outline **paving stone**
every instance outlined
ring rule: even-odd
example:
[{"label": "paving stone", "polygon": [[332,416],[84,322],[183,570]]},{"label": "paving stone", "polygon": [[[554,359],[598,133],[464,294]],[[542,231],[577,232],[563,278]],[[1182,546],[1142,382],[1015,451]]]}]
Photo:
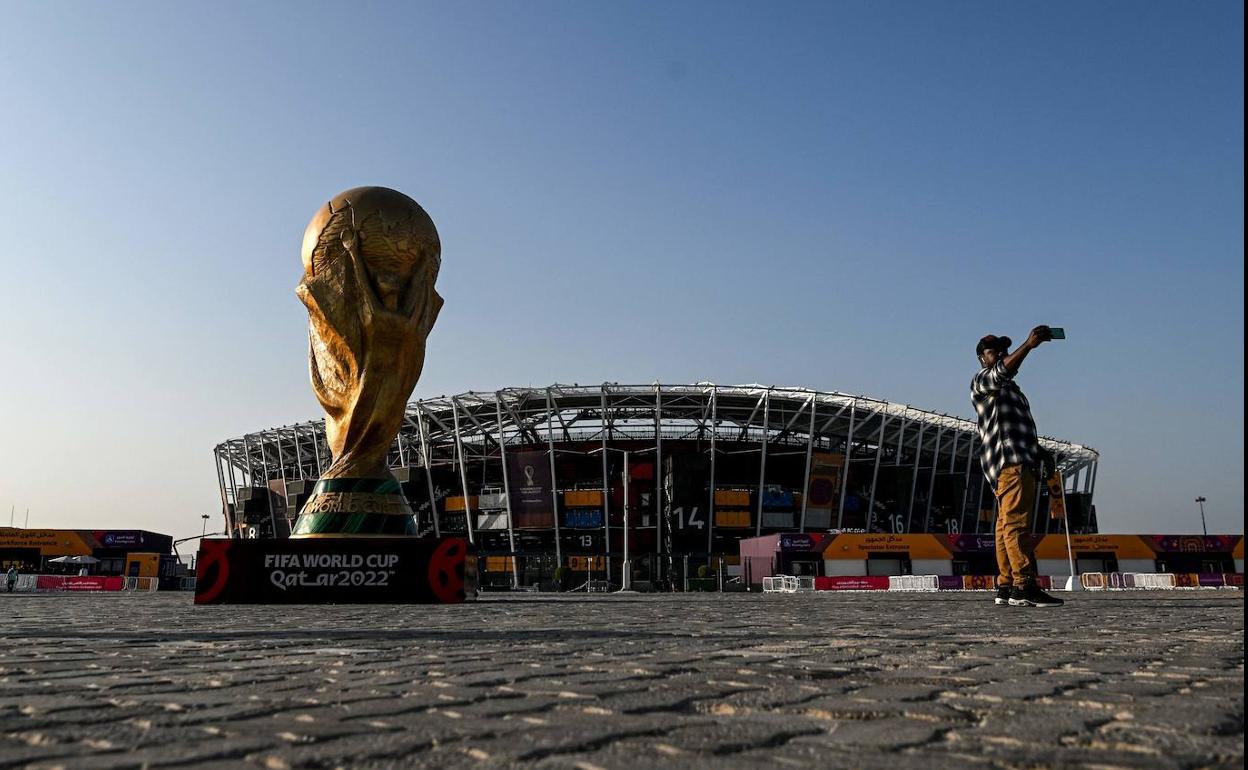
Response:
[{"label": "paving stone", "polygon": [[193,607],[187,595],[0,595],[8,621],[0,631],[0,768],[71,768],[190,767],[280,770],[287,768],[561,768],[850,767],[882,770],[1041,767],[1195,768],[1243,766],[1243,608],[1242,592],[1080,593],[1058,611],[995,607],[988,593],[764,595],[491,596],[460,607]]}]

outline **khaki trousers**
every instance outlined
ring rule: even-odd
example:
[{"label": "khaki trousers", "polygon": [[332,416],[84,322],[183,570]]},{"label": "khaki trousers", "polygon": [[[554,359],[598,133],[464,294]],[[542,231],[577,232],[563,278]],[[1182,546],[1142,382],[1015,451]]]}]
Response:
[{"label": "khaki trousers", "polygon": [[998,479],[996,493],[998,509],[995,531],[995,549],[999,572],[997,586],[1022,586],[1035,579],[1036,565],[1028,535],[1030,522],[1036,499],[1036,477],[1032,470],[1022,465],[1013,465],[1003,468]]}]

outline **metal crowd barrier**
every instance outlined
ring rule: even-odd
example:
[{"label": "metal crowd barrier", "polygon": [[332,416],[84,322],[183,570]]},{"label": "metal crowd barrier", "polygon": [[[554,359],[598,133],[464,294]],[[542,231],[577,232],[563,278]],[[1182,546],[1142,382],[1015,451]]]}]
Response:
[{"label": "metal crowd barrier", "polygon": [[1242,576],[1236,573],[1229,574],[1213,573],[1107,573],[1093,572],[1080,575],[1080,583],[1085,590],[1156,590],[1238,588],[1242,587]]},{"label": "metal crowd barrier", "polygon": [[[1239,573],[1119,573],[1086,572],[1078,576],[1079,586],[1088,591],[1157,590],[1234,588],[1243,589],[1243,575]],[[995,578],[991,576],[966,576],[905,575],[887,577],[887,591],[932,592],[943,590],[994,590]],[[762,578],[764,593],[795,593],[816,591],[816,578],[778,575]],[[1041,588],[1051,590],[1064,590],[1069,579],[1066,575],[1039,576],[1038,581]],[[843,577],[839,578],[819,578],[825,581],[840,580],[881,581],[881,585],[869,587],[882,589],[884,578],[866,577],[861,578]],[[868,588],[856,585],[852,588]]]},{"label": "metal crowd barrier", "polygon": [[814,591],[814,579],[809,577],[801,577],[781,575],[763,578],[762,584],[764,593],[793,593]]},{"label": "metal crowd barrier", "polygon": [[129,591],[155,591],[158,587],[158,579],[150,577],[127,577],[124,582],[122,590]]},{"label": "metal crowd barrier", "polygon": [[912,591],[933,592],[939,590],[939,577],[934,575],[905,575],[901,576],[889,576],[889,591]]}]

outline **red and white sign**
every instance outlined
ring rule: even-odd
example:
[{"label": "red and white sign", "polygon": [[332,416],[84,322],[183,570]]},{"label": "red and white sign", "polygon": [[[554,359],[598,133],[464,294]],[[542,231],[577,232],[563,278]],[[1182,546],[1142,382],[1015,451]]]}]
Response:
[{"label": "red and white sign", "polygon": [[122,591],[124,587],[124,578],[120,576],[67,576],[39,575],[36,579],[35,591]]},{"label": "red and white sign", "polygon": [[65,580],[62,590],[69,591],[122,591],[124,586],[124,579],[119,576],[68,576]]},{"label": "red and white sign", "polygon": [[830,577],[815,577],[815,590],[819,591],[834,590],[889,590],[889,578],[885,576],[834,576]]}]

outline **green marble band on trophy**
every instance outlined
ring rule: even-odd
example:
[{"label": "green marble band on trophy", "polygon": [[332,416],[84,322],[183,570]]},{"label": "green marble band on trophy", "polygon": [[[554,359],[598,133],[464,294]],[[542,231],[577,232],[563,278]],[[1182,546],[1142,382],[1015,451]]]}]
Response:
[{"label": "green marble band on trophy", "polygon": [[292,531],[291,538],[339,537],[416,536],[415,518],[385,460],[405,416],[405,408],[423,368],[426,340],[443,303],[434,287],[441,261],[439,236],[429,215],[410,197],[385,187],[361,187],[339,194],[318,211],[305,231],[302,251],[303,277],[295,292],[309,312],[309,361],[312,388],[326,415],[326,439],[333,458],[304,505]]},{"label": "green marble band on trophy", "polygon": [[361,479],[340,478],[319,480],[316,484],[310,496],[303,506],[291,537],[342,536],[346,535],[367,536],[417,536],[417,530],[412,511],[396,479]]}]

